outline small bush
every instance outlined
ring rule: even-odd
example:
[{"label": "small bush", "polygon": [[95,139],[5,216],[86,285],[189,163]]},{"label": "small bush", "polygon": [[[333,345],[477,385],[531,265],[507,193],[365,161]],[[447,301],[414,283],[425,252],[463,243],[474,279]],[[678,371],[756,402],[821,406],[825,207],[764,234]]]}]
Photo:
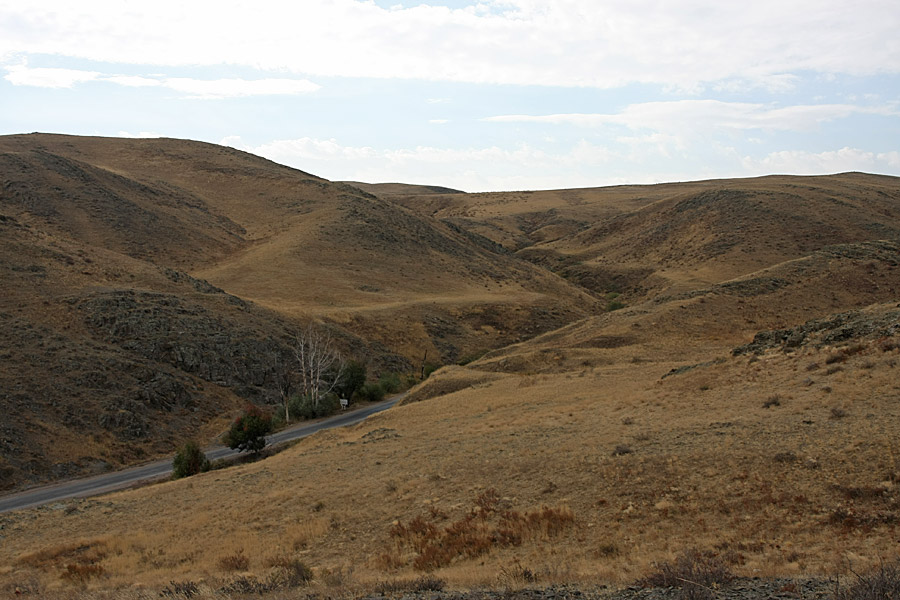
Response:
[{"label": "small bush", "polygon": [[379,380],[379,384],[386,394],[397,393],[402,387],[401,379],[397,373],[389,373],[381,376]]},{"label": "small bush", "polygon": [[763,404],[763,408],[769,408],[775,406],[781,406],[781,400],[780,396],[776,394],[769,397]]},{"label": "small bush", "polygon": [[633,451],[631,447],[627,445],[622,444],[616,446],[612,453],[613,456],[621,456],[632,453]]},{"label": "small bush", "polygon": [[841,362],[846,362],[849,357],[846,353],[839,351],[829,355],[825,360],[825,364],[829,364],[828,365]]},{"label": "small bush", "polygon": [[230,429],[225,435],[223,441],[228,447],[242,451],[249,451],[255,454],[259,453],[266,445],[265,436],[273,431],[272,418],[270,414],[253,405],[248,405],[243,414],[234,421]]},{"label": "small bush", "polygon": [[530,584],[536,583],[539,579],[537,573],[533,570],[524,566],[516,559],[513,564],[508,567],[501,567],[498,579],[507,586],[512,586]]},{"label": "small bush", "polygon": [[358,398],[364,401],[378,402],[384,399],[385,391],[379,383],[368,383],[363,386],[357,392]]},{"label": "small bush", "polygon": [[879,569],[863,575],[857,575],[854,583],[848,587],[844,588],[837,587],[835,594],[835,600],[889,600],[900,598],[900,570],[896,564],[882,565]]},{"label": "small bush", "polygon": [[219,568],[224,571],[246,571],[249,566],[249,559],[241,550],[234,554],[223,557],[219,559],[218,564]]},{"label": "small bush", "polygon": [[91,579],[101,577],[104,573],[104,568],[99,564],[68,564],[61,577],[64,579],[75,582],[84,583]]},{"label": "small bush", "polygon": [[[528,538],[554,538],[560,536],[574,525],[575,516],[567,506],[553,507],[544,506],[540,509],[523,513],[509,508],[508,501],[503,500],[495,490],[491,489],[478,496],[474,502],[475,507],[461,518],[446,525],[440,525],[424,516],[419,516],[405,524],[398,521],[388,531],[397,551],[407,548],[416,553],[411,563],[416,570],[429,571],[446,566],[458,558],[475,558],[490,552],[493,547],[512,547],[521,545]],[[386,552],[382,559],[385,564],[397,564],[401,560]]]},{"label": "small bush", "polygon": [[388,581],[380,582],[374,588],[374,592],[384,595],[408,593],[435,592],[439,592],[443,590],[446,584],[446,581],[432,575],[424,575],[415,579],[397,579]]},{"label": "small bush", "polygon": [[269,578],[270,584],[274,587],[298,587],[306,584],[312,580],[313,576],[312,569],[298,559],[286,556],[280,556],[269,560],[268,565],[274,569]]},{"label": "small bush", "polygon": [[457,361],[458,366],[465,366],[473,362],[478,360],[487,354],[488,350],[478,350],[480,351],[473,352],[464,356]]},{"label": "small bush", "polygon": [[617,300],[613,300],[608,302],[606,306],[606,312],[610,312],[622,309],[626,306],[623,302]]},{"label": "small bush", "polygon": [[201,472],[207,472],[210,468],[210,462],[197,444],[193,441],[188,441],[178,450],[173,460],[173,479],[177,479],[194,475]]},{"label": "small bush", "polygon": [[786,451],[775,454],[773,458],[775,462],[788,463],[795,463],[798,459],[797,455],[791,451]]},{"label": "small bush", "polygon": [[831,410],[831,418],[838,419],[844,418],[844,417],[848,416],[848,412],[840,407],[833,407]]},{"label": "small bush", "polygon": [[716,554],[708,552],[702,553],[693,549],[687,549],[673,561],[655,564],[656,571],[638,583],[646,587],[668,587],[681,588],[680,596],[682,600],[711,600],[717,597],[716,589],[730,583],[735,577],[728,567]]},{"label": "small bush", "polygon": [[889,352],[899,347],[900,345],[897,340],[887,338],[880,341],[878,345],[879,349],[884,352]]},{"label": "small bush", "polygon": [[189,599],[200,593],[198,585],[195,582],[189,581],[179,582],[171,581],[169,585],[162,589],[158,595],[162,598],[185,599]]},{"label": "small bush", "polygon": [[314,419],[329,416],[337,412],[340,408],[340,401],[336,394],[331,393],[323,395],[319,398],[318,405],[314,403],[312,398],[303,396],[296,396],[291,399],[289,405],[291,413],[303,419]]}]

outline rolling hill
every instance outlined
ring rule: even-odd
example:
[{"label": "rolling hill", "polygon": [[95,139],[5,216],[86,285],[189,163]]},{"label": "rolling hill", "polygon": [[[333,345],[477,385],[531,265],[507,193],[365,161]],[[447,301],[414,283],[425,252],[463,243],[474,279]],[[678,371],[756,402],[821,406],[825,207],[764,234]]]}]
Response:
[{"label": "rolling hill", "polygon": [[272,370],[277,357],[288,352],[292,331],[311,319],[331,326],[347,353],[368,363],[373,372],[412,372],[427,351],[433,362],[449,362],[557,327],[596,309],[596,298],[471,233],[438,222],[345,184],[337,184],[230,149],[179,140],[120,140],[49,135],[0,137],[3,288],[2,312],[9,325],[0,346],[8,359],[2,373],[3,402],[16,416],[4,424],[3,488],[107,468],[166,453],[188,436],[210,439],[243,401],[274,402],[279,398]]},{"label": "rolling hill", "polygon": [[859,173],[814,177],[785,176],[591,189],[469,194],[412,186],[333,183],[229,149],[179,140],[119,140],[36,135],[0,138],[0,254],[3,280],[0,400],[7,415],[0,443],[4,481],[34,481],[119,465],[164,451],[184,435],[211,435],[243,400],[272,401],[266,370],[298,325],[314,319],[337,334],[345,350],[378,370],[410,370],[426,351],[446,365],[412,390],[403,405],[349,428],[318,434],[267,460],[144,488],[0,516],[0,583],[33,582],[36,593],[65,595],[73,586],[66,572],[102,573],[75,584],[107,589],[195,582],[209,598],[255,585],[283,594],[283,567],[298,559],[313,567],[322,594],[363,593],[379,581],[410,581],[425,572],[463,588],[559,583],[616,584],[631,582],[688,548],[698,549],[743,576],[831,576],[896,556],[898,456],[897,368],[900,355],[900,179]]}]

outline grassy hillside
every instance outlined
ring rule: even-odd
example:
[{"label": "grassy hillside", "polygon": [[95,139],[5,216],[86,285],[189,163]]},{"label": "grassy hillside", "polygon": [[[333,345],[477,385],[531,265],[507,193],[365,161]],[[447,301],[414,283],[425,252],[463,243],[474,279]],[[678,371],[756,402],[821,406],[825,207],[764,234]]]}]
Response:
[{"label": "grassy hillside", "polygon": [[[205,597],[264,589],[272,598],[294,595],[288,576],[299,560],[313,568],[318,592],[335,597],[427,573],[460,587],[554,583],[615,584],[633,581],[689,547],[714,555],[740,576],[834,575],[896,558],[900,422],[896,407],[900,336],[900,179],[862,174],[754,179],[504,194],[368,194],[225,149],[170,140],[117,141],[37,136],[45,152],[58,152],[87,174],[77,179],[124,195],[125,185],[106,171],[157,190],[167,181],[204,208],[178,212],[178,227],[198,229],[195,251],[146,243],[142,251],[84,206],[97,191],[72,191],[73,204],[0,196],[4,285],[11,290],[0,309],[13,334],[3,344],[4,403],[20,418],[2,431],[3,467],[17,474],[15,435],[24,430],[47,466],[73,457],[75,438],[56,455],[40,441],[86,427],[66,401],[40,402],[54,390],[77,388],[86,407],[104,388],[127,389],[140,408],[130,410],[165,441],[180,427],[215,428],[195,415],[267,393],[265,382],[252,382],[260,339],[277,346],[280,334],[307,318],[317,318],[343,334],[345,347],[394,365],[412,364],[425,349],[449,364],[412,390],[404,404],[350,428],[320,433],[265,461],[120,493],[0,516],[0,585],[64,596],[77,586],[132,595],[135,582],[156,593],[177,582],[196,584]],[[165,341],[190,345],[214,367],[221,356],[252,380],[220,383],[216,368],[191,371]],[[155,218],[138,219],[151,231],[171,207],[144,191],[128,198]],[[105,441],[142,423],[106,418],[114,427],[89,439],[101,449],[115,445]],[[22,153],[29,136],[0,141],[13,154]],[[31,199],[53,196],[55,182],[29,192]],[[200,322],[231,337],[205,338]],[[157,395],[139,391],[156,380]]]},{"label": "grassy hillside", "polygon": [[9,334],[0,339],[0,352],[11,358],[0,370],[2,407],[16,415],[4,423],[1,488],[96,471],[167,453],[190,436],[211,440],[243,402],[278,402],[273,364],[287,351],[292,332],[308,320],[319,320],[335,332],[346,355],[367,363],[373,373],[418,371],[426,351],[432,363],[450,362],[544,332],[589,314],[598,304],[590,294],[472,234],[419,215],[350,186],[331,182],[228,148],[178,140],[122,140],[36,134],[0,137],[0,213],[3,297],[0,306]]}]

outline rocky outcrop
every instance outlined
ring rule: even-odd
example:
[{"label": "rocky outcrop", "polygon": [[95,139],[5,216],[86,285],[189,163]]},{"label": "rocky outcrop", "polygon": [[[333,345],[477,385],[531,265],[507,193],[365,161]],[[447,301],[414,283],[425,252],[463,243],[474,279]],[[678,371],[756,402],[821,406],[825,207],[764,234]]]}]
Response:
[{"label": "rocky outcrop", "polygon": [[732,355],[758,354],[775,349],[789,351],[808,344],[819,346],[833,345],[855,339],[888,337],[900,335],[900,303],[892,309],[887,308],[877,311],[851,311],[833,315],[824,319],[812,320],[793,328],[762,331],[756,334],[752,342],[732,349]]}]

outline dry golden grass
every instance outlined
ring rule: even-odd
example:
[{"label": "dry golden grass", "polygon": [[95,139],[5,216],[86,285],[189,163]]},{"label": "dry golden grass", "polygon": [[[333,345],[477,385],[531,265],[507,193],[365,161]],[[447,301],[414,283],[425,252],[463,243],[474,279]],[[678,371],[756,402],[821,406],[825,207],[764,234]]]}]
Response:
[{"label": "dry golden grass", "polygon": [[[352,428],[318,434],[267,460],[139,489],[0,515],[0,590],[42,596],[146,597],[178,584],[209,597],[296,583],[309,565],[316,585],[335,598],[388,581],[416,581],[425,571],[455,587],[631,582],[688,548],[725,558],[739,575],[831,574],[851,564],[858,569],[896,555],[900,424],[896,408],[900,339],[896,336],[734,358],[730,350],[760,331],[898,299],[896,246],[858,243],[895,230],[896,179],[854,174],[820,178],[781,178],[548,192],[377,198],[228,149],[169,140],[125,141],[38,136],[45,149],[91,166],[85,171],[114,190],[171,185],[187,207],[163,206],[136,192],[135,205],[177,225],[145,237],[140,261],[124,228],[58,203],[67,219],[47,229],[23,208],[22,223],[0,249],[11,262],[27,256],[0,308],[59,331],[84,327],[72,318],[67,299],[98,287],[179,291],[152,263],[174,264],[291,319],[324,318],[410,359],[441,356],[453,363],[464,354],[503,346],[466,366],[440,369],[401,406]],[[76,437],[49,419],[34,419],[28,434],[58,441],[51,459],[102,453],[109,436]],[[204,411],[234,405],[234,395],[207,382]],[[494,240],[536,264],[473,244],[466,231]],[[4,152],[24,152],[35,139],[15,136],[0,140]],[[603,311],[615,287],[625,288],[622,310]],[[113,464],[136,459],[122,443]],[[216,422],[195,427],[211,435]],[[46,259],[53,252],[73,262]]]},{"label": "dry golden grass", "polygon": [[[646,574],[653,562],[670,559],[685,548],[696,547],[729,556],[738,575],[832,574],[849,560],[857,569],[893,555],[900,508],[897,496],[900,420],[896,412],[898,348],[883,339],[852,347],[841,371],[828,375],[821,365],[840,348],[803,348],[792,354],[733,357],[662,379],[676,362],[623,362],[561,373],[493,375],[487,383],[383,413],[356,427],[319,434],[266,461],[104,497],[4,515],[0,580],[7,585],[36,579],[49,591],[74,585],[64,576],[77,548],[89,547],[104,576],[77,584],[105,588],[134,583],[159,587],[172,580],[225,580],[230,573],[219,564],[226,557],[242,554],[249,560],[246,571],[262,577],[277,557],[297,557],[320,574],[352,569],[352,583],[368,586],[389,577],[415,577],[416,544],[428,536],[443,540],[456,523],[474,522],[478,550],[419,564],[454,586],[497,585],[534,575],[539,581],[628,582]],[[486,499],[525,520],[548,507],[563,507],[575,524],[544,535],[524,535],[520,544],[501,544],[500,512],[482,521],[478,507]],[[780,404],[765,406],[775,392]],[[846,414],[835,419],[835,406]]]}]

